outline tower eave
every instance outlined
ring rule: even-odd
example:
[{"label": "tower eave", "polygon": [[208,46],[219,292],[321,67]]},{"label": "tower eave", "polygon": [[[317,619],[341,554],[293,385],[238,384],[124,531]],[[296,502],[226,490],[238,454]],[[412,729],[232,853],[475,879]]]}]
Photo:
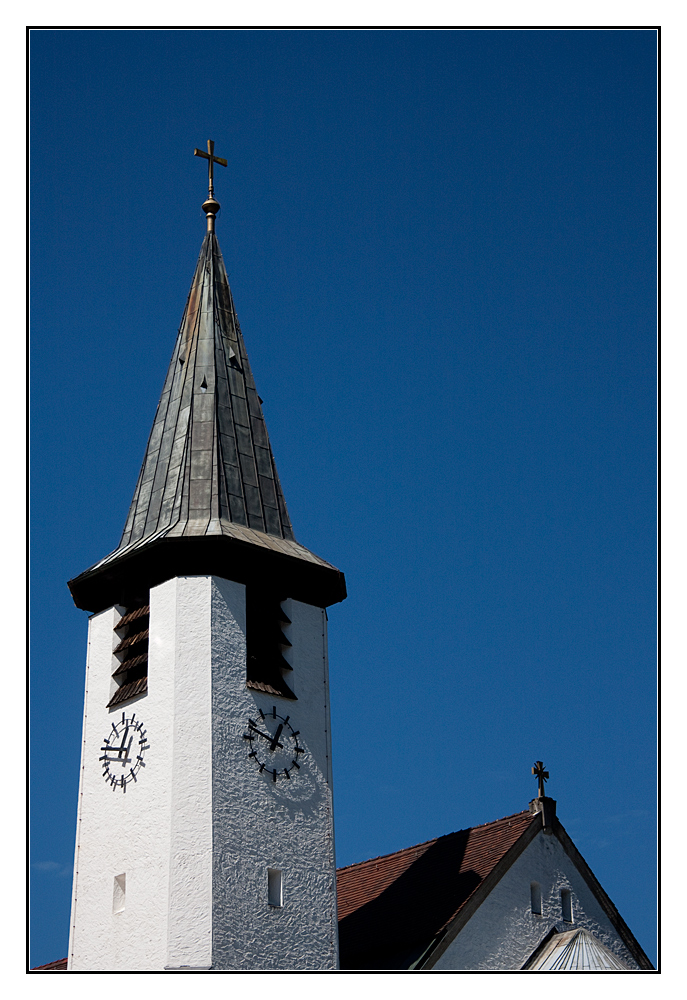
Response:
[{"label": "tower eave", "polygon": [[225,536],[163,537],[132,549],[127,553],[117,553],[115,558],[108,557],[68,582],[75,606],[95,614],[117,604],[126,606],[144,600],[150,588],[178,576],[213,575],[249,586],[264,588],[267,584],[284,595],[323,608],[344,600],[347,595],[344,574],[300,545],[281,540],[280,551],[269,543],[274,541],[265,535],[268,544],[261,546],[240,538]]}]

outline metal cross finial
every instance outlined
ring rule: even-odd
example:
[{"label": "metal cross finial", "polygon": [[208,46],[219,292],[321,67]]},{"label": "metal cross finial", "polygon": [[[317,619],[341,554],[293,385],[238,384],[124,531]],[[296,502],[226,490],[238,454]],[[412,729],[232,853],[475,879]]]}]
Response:
[{"label": "metal cross finial", "polygon": [[206,213],[207,225],[207,233],[214,233],[214,227],[216,216],[221,206],[214,197],[214,186],[213,182],[214,178],[213,169],[215,162],[226,167],[228,160],[214,156],[214,142],[208,139],[207,146],[207,153],[195,148],[193,154],[202,157],[208,160],[209,181],[209,190],[208,199],[202,204],[202,210]]},{"label": "metal cross finial", "polygon": [[209,182],[209,200],[214,200],[214,186],[213,182],[214,178],[213,165],[217,163],[225,167],[229,164],[227,160],[214,155],[214,140],[207,140],[207,153],[197,148],[194,149],[194,155],[202,157],[208,160]]},{"label": "metal cross finial", "polygon": [[538,798],[545,798],[544,783],[549,777],[549,772],[544,769],[543,762],[537,760],[532,768],[532,774],[536,776],[538,780]]}]

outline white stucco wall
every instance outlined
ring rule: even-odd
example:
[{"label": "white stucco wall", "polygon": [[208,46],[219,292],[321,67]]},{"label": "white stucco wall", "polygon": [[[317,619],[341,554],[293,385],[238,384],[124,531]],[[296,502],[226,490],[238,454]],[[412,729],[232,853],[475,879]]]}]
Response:
[{"label": "white stucco wall", "polygon": [[[298,700],[294,701],[248,689],[245,684],[245,611],[234,584],[214,579],[212,603],[213,679],[213,738],[215,769],[213,778],[214,844],[213,968],[219,970],[334,970],[338,965],[331,773],[331,756],[325,612],[290,599],[283,605],[292,623],[286,630],[292,646],[285,655],[294,668],[287,678]],[[249,746],[244,738],[248,717],[257,718],[259,708],[268,713],[274,705],[281,716],[288,716],[305,750],[297,776],[274,783],[267,773],[260,774],[254,761],[248,758]],[[278,909],[267,905],[267,868],[283,871],[284,905]]]},{"label": "white stucco wall", "polygon": [[167,582],[152,590],[151,621],[155,610],[155,637],[174,676],[173,709],[167,724],[173,727],[173,755],[168,764],[172,792],[170,834],[169,877],[168,949],[166,969],[188,968],[209,969],[212,959],[212,738],[211,577],[182,577]]},{"label": "white stucco wall", "polygon": [[[82,757],[69,956],[69,968],[73,971],[143,971],[163,968],[167,958],[167,919],[169,884],[169,843],[171,810],[173,671],[169,669],[168,636],[160,636],[156,629],[155,599],[152,595],[148,694],[115,709],[108,710],[114,664],[113,651],[119,640],[113,628],[122,615],[114,607],[90,618],[89,628]],[[113,789],[103,780],[100,749],[114,719],[121,718],[122,710],[143,720],[151,744],[136,783],[128,785],[125,793],[119,788]],[[113,913],[114,878],[126,873],[126,898],[123,912]]]},{"label": "white stucco wall", "polygon": [[[459,970],[482,971],[518,971],[553,925],[560,931],[583,927],[592,933],[632,970],[638,967],[582,876],[555,836],[540,832],[518,858],[433,967],[437,971]],[[570,889],[572,894],[573,924],[564,923],[561,918],[561,889]],[[532,882],[539,882],[542,894],[542,914],[539,918],[531,913],[530,886]]]},{"label": "white stucco wall", "polygon": [[[246,688],[245,587],[209,576],[173,579],[151,591],[148,694],[121,707],[108,711],[119,610],[109,609],[90,620],[69,968],[75,971],[162,971],[166,969],[316,970],[337,968],[336,904],[331,779],[331,756],[325,612],[295,601],[286,602],[291,646],[286,655],[294,668],[288,679],[298,701],[263,694]],[[274,784],[248,757],[248,742],[243,738],[248,717],[277,704],[277,713],[290,716],[305,752],[297,777]],[[104,783],[99,756],[112,719],[124,711],[144,721],[149,741],[145,768],[125,793]],[[285,904],[279,909],[267,904],[267,868],[283,871]],[[113,914],[114,878],[126,873],[125,909]]]}]

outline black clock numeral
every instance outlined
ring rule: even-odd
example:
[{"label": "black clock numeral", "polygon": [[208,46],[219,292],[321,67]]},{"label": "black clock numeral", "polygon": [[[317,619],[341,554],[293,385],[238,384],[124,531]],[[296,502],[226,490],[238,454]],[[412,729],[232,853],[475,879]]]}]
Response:
[{"label": "black clock numeral", "polygon": [[272,773],[273,775],[272,779],[276,784],[277,778],[277,771],[275,768]]},{"label": "black clock numeral", "polygon": [[300,766],[296,760],[295,759],[292,761],[292,765],[296,767],[298,769],[300,769]]},{"label": "black clock numeral", "polygon": [[292,735],[294,738],[298,736],[300,733],[300,731],[292,731]]},{"label": "black clock numeral", "polygon": [[291,780],[290,779],[289,769],[288,768],[284,768],[284,773],[287,779]]}]

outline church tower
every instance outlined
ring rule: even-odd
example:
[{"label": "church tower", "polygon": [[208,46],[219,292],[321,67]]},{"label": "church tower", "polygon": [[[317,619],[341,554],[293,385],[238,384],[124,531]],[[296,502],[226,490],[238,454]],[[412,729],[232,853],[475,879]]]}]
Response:
[{"label": "church tower", "polygon": [[226,165],[209,141],[204,157],[210,166],[206,232],[119,548],[68,583],[77,607],[90,611],[81,766],[68,967],[70,971],[309,971],[337,969],[338,960],[326,607],[346,598],[344,574],[299,544],[294,537],[215,231],[214,164]]}]

